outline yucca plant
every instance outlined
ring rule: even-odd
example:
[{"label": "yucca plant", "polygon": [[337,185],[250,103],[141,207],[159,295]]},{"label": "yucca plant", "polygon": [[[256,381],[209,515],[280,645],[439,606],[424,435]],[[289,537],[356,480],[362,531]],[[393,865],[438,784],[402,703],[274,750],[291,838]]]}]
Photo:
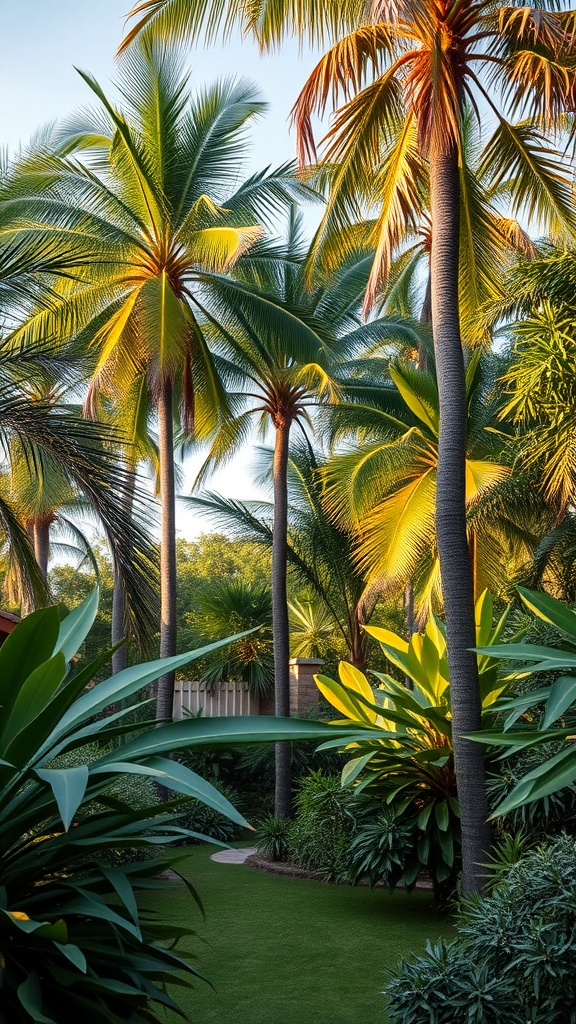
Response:
[{"label": "yucca plant", "polygon": [[[189,983],[198,972],[174,950],[178,939],[191,933],[138,908],[137,894],[163,885],[157,875],[178,861],[164,849],[195,834],[177,824],[187,797],[196,798],[240,825],[247,824],[230,802],[202,777],[168,756],[174,750],[269,739],[317,738],[335,734],[326,724],[264,718],[192,719],[158,725],[132,713],[148,703],[135,696],[166,670],[174,670],[230,641],[223,640],[197,651],[128,668],[93,686],[92,680],[111,656],[108,650],[88,665],[74,659],[95,618],[98,597],[96,591],[61,622],[57,607],[40,609],[23,620],[0,648],[0,1020],[13,1024],[75,1024],[83,1018],[94,1024],[155,1021],[154,1004],[178,1009],[165,990],[167,982]],[[151,777],[179,796],[169,803],[138,808],[110,793],[120,777]],[[161,849],[161,859],[136,863],[114,862],[114,852],[145,847]],[[123,708],[102,718],[110,703]]]},{"label": "yucca plant", "polygon": [[[410,856],[404,863],[403,881],[411,887],[424,866],[429,868],[438,886],[452,878],[458,862],[460,827],[453,752],[450,683],[447,658],[445,624],[432,616],[423,634],[415,633],[408,642],[385,628],[367,627],[367,631],[379,642],[392,665],[411,681],[412,689],[388,674],[373,672],[378,688],[373,688],[364,674],[352,665],[341,662],[338,681],[319,674],[316,680],[320,692],[345,718],[333,725],[348,725],[351,721],[373,729],[373,735],[349,745],[347,749],[353,756],[342,771],[342,785],[354,786],[355,794],[377,810],[387,806],[395,810],[395,825],[410,823],[417,834],[415,846],[406,846]],[[476,634],[485,652],[477,659],[484,717],[491,716],[495,701],[507,685],[497,677],[497,659],[491,656],[491,646],[501,637],[507,617],[506,611],[493,627],[493,606],[490,594],[485,590],[476,604]],[[337,741],[328,741],[323,748],[332,748]]]}]

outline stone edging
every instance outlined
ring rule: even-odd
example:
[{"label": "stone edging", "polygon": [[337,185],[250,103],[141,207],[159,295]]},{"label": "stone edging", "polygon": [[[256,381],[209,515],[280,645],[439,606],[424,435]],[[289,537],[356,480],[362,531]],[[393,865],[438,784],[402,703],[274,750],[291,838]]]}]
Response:
[{"label": "stone edging", "polygon": [[[260,853],[255,853],[246,858],[245,863],[250,866],[267,873],[289,877],[320,881],[326,884],[334,884],[352,886],[349,881],[335,881],[327,882],[321,873],[308,870],[287,862],[273,861],[266,860]],[[414,889],[426,891],[432,891],[433,887],[430,879],[419,879]],[[357,884],[361,887],[366,887],[369,883],[365,879]],[[376,883],[376,888],[385,888],[384,883]],[[401,882],[396,888],[402,888]]]}]

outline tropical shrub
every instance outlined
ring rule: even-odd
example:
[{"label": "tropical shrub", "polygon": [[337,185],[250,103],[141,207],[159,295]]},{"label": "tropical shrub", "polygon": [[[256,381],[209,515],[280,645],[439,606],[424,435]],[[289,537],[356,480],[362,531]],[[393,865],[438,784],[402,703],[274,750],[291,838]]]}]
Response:
[{"label": "tropical shrub", "polygon": [[[135,697],[165,672],[181,667],[196,657],[211,653],[210,648],[131,667],[93,685],[98,670],[110,659],[109,650],[85,667],[72,661],[94,621],[98,603],[96,592],[61,621],[57,607],[42,609],[22,620],[0,649],[0,1019],[11,1024],[75,1024],[84,1017],[94,1024],[137,1024],[156,1020],[153,1004],[176,1008],[164,988],[178,970],[185,973],[180,981],[186,985],[197,972],[175,949],[175,943],[190,932],[138,910],[136,895],[162,885],[156,876],[168,867],[177,867],[177,857],[164,851],[160,860],[111,866],[105,862],[111,851],[170,847],[192,834],[177,823],[182,798],[194,797],[243,826],[246,820],[209,782],[166,755],[177,749],[269,739],[321,738],[335,733],[325,724],[272,719],[194,719],[157,725],[140,721],[133,710],[148,703]],[[180,796],[167,804],[134,808],[132,796],[112,795],[119,781],[132,777],[154,779]],[[79,761],[70,765],[64,762],[73,750]],[[111,704],[120,709],[101,717]]]},{"label": "tropical shrub", "polygon": [[[354,755],[342,770],[342,784],[351,788],[357,801],[360,797],[383,808],[392,808],[397,823],[402,822],[403,832],[412,831],[414,842],[395,846],[395,855],[402,863],[402,872],[393,869],[382,877],[391,886],[401,879],[407,887],[413,886],[421,870],[428,869],[438,891],[449,888],[454,881],[460,854],[460,826],[453,753],[450,689],[444,624],[432,616],[423,635],[415,633],[408,642],[388,629],[367,626],[368,632],[380,642],[388,659],[411,683],[411,689],[388,674],[371,672],[378,685],[374,690],[365,675],[352,665],[341,662],[338,681],[319,674],[316,680],[320,692],[345,718],[343,725],[352,721],[371,729],[373,734],[346,748]],[[478,664],[484,716],[491,717],[495,700],[508,685],[497,678],[497,660],[490,655],[488,647],[501,636],[506,620],[506,612],[494,628],[492,599],[485,591],[476,604],[476,625],[479,644],[486,645],[488,653],[481,654]],[[374,882],[379,843],[395,842],[394,837],[384,838],[381,831],[374,850],[370,877]],[[366,835],[360,846],[364,857],[368,856]],[[329,741],[323,748],[332,749],[337,741]],[[377,836],[377,828],[367,834]]]},{"label": "tropical shrub", "polygon": [[258,851],[265,857],[272,861],[282,861],[287,860],[289,835],[291,823],[289,818],[269,815],[258,823],[256,838]]},{"label": "tropical shrub", "polygon": [[350,858],[350,846],[354,825],[354,820],[348,809],[352,795],[342,788],[339,777],[325,775],[320,768],[300,781],[295,802],[296,816],[290,828],[288,839],[288,855],[290,860],[303,868],[319,872],[326,881],[341,881],[349,878]]},{"label": "tropical shrub", "polygon": [[[216,809],[197,799],[189,799],[184,804],[178,820],[179,826],[184,828],[191,833],[190,838],[186,839],[184,843],[195,843],[212,839],[222,843],[231,843],[238,835],[238,825],[227,816]],[[238,795],[231,787],[221,784],[216,784],[215,788],[234,806],[238,806]]]},{"label": "tropical shrub", "polygon": [[379,882],[384,881],[392,891],[400,881],[404,879],[407,889],[412,888],[421,869],[421,865],[417,850],[419,834],[413,821],[406,820],[391,807],[382,808],[380,804],[376,812],[357,819],[355,835],[350,845],[350,876],[354,883],[366,878],[372,887]]},{"label": "tropical shrub", "polygon": [[500,870],[498,880],[489,895],[472,897],[464,902],[458,926],[458,937],[449,944],[429,945],[424,956],[400,963],[386,989],[389,1019],[397,1024],[478,1024],[576,1024],[576,844],[574,838],[564,836],[528,852],[516,863]]},{"label": "tropical shrub", "polygon": [[[490,654],[505,661],[518,663],[518,667],[506,669],[508,682],[527,679],[531,676],[551,675],[551,682],[497,702],[496,709],[502,713],[504,721],[470,738],[502,750],[502,757],[529,752],[535,753],[536,764],[523,774],[494,811],[494,816],[502,816],[538,801],[545,801],[561,793],[571,802],[572,794],[566,792],[576,781],[576,613],[561,602],[548,595],[518,588],[522,601],[537,617],[555,628],[559,637],[555,646],[542,646],[524,642],[499,645],[490,649]],[[485,655],[485,648],[479,647],[481,655]]]}]

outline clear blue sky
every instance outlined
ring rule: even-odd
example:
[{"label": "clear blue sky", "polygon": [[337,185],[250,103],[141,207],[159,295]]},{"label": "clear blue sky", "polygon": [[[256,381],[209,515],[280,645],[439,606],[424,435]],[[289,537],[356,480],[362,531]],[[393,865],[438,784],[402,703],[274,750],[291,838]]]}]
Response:
[{"label": "clear blue sky", "polygon": [[[88,90],[75,71],[74,66],[90,71],[105,85],[114,75],[114,53],[122,37],[124,17],[132,0],[0,0],[0,143],[13,149],[21,142],[26,142],[37,127],[91,101]],[[193,81],[199,85],[223,75],[239,74],[257,83],[270,106],[269,117],[254,132],[253,168],[293,158],[295,141],[289,134],[287,121],[291,106],[314,61],[310,53],[301,58],[296,43],[288,42],[277,55],[261,57],[252,42],[237,39],[228,46],[207,50],[200,48],[190,53]]]},{"label": "clear blue sky", "polygon": [[[114,76],[114,54],[122,37],[124,16],[132,5],[131,0],[0,0],[0,145],[13,150],[21,143],[26,143],[37,128],[91,102],[91,94],[73,67],[90,71],[105,87]],[[270,106],[268,117],[254,129],[250,171],[294,157],[294,137],[289,135],[288,120],[290,108],[316,59],[309,53],[300,57],[296,43],[287,43],[278,55],[261,57],[251,41],[235,40],[226,47],[190,51],[190,65],[193,71],[192,84],[201,85],[223,75],[242,75],[257,83]],[[245,452],[228,468],[215,478],[213,486],[222,492],[238,498],[254,496],[250,486],[249,453]],[[179,524],[182,534],[192,535],[207,527],[206,520],[193,524],[189,515],[181,515]],[[188,483],[192,477],[192,469],[186,474]]]}]

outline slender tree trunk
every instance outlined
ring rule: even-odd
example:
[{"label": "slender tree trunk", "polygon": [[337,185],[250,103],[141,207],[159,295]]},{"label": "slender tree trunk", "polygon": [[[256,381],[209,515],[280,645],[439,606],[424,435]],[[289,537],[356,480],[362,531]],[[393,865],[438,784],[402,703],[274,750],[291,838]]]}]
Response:
[{"label": "slender tree trunk", "polygon": [[349,651],[350,662],[356,667],[362,670],[366,667],[365,634],[362,629],[362,625],[359,615],[358,605],[349,616],[349,630],[350,634]]},{"label": "slender tree trunk", "polygon": [[[273,470],[274,494],[274,510],[272,556],[272,607],[275,687],[275,716],[289,717],[290,712],[289,643],[289,621],[287,595],[287,530],[288,498],[287,477],[290,423],[285,421],[275,423],[276,429]],[[291,810],[291,748],[289,742],[278,742],[275,747],[275,815],[288,816]]]},{"label": "slender tree trunk", "polygon": [[[115,565],[114,572],[114,583],[111,624],[111,641],[113,646],[126,637],[126,593],[122,576]],[[135,477],[136,466],[127,462],[126,469],[129,474],[126,479],[123,489],[123,494],[126,510],[132,513],[134,499]],[[127,646],[125,642],[114,653],[112,659],[112,674],[114,675],[126,668],[128,663],[128,655]]]},{"label": "slender tree trunk", "polygon": [[50,527],[53,517],[43,517],[34,520],[33,529],[33,540],[35,557],[43,577],[47,579],[50,548]]},{"label": "slender tree trunk", "polygon": [[467,409],[463,352],[460,335],[458,281],[459,255],[459,172],[456,146],[446,144],[444,151],[432,153],[430,164],[432,219],[433,226],[431,263],[433,328],[439,393],[440,425],[438,452],[436,527],[446,619],[451,690],[454,753],[462,831],[463,890],[465,894],[482,888],[482,867],[491,844],[482,747],[462,737],[481,726],[481,707],[476,656],[471,650],[476,642],[472,575],[466,529],[465,472]]},{"label": "slender tree trunk", "polygon": [[[161,598],[160,658],[172,656],[176,653],[177,630],[176,615],[176,542],[173,420],[173,388],[170,380],[163,378],[157,405],[158,413],[161,515],[161,547],[160,552]],[[174,672],[159,678],[157,686],[156,714],[159,721],[173,718]]]}]

